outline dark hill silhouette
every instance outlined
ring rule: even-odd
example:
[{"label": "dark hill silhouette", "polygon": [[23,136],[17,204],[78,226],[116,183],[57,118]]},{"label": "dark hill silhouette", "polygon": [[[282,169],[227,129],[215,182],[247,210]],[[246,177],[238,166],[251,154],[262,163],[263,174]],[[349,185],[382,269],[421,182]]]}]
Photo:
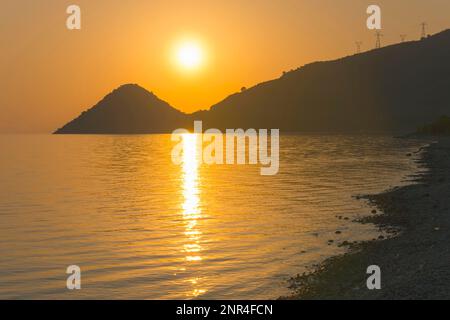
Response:
[{"label": "dark hill silhouette", "polygon": [[450,111],[450,31],[445,31],[421,41],[407,42],[328,62],[317,62],[287,73],[279,79],[260,84],[243,92],[232,95],[214,106],[207,112],[198,112],[195,116],[204,119],[204,127],[227,127],[280,128],[286,131],[356,132],[361,131],[413,131],[420,125]]},{"label": "dark hill silhouette", "polygon": [[[332,61],[313,63],[287,73],[278,79],[266,82],[232,95],[214,106],[208,111],[200,111],[190,115],[182,114],[166,104],[162,105],[156,97],[138,99],[127,90],[117,97],[113,93],[107,102],[101,102],[95,107],[61,129],[57,133],[108,133],[167,132],[174,128],[182,127],[191,128],[193,120],[204,120],[204,128],[279,128],[283,131],[326,132],[342,132],[413,131],[419,126],[450,112],[450,31],[448,30],[422,40],[398,44]],[[141,92],[138,96],[148,97],[149,93]],[[161,107],[153,108],[152,102]]]},{"label": "dark hill silhouette", "polygon": [[152,133],[164,133],[171,132],[175,129],[189,125],[187,115],[175,109],[165,102],[161,100],[152,93],[137,85],[133,84],[128,84],[120,87],[109,94],[93,107],[87,111],[83,112],[80,116],[56,131],[55,134],[74,134],[78,133],[89,134],[129,134]]}]

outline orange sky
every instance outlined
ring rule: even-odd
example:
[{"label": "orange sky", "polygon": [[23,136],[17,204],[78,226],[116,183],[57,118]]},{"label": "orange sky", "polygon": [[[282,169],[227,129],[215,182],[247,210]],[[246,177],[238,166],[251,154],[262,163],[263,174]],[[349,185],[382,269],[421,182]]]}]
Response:
[{"label": "orange sky", "polygon": [[[124,83],[138,83],[178,109],[188,112],[207,108],[244,86],[250,87],[260,82],[279,77],[282,72],[316,60],[327,60],[354,53],[356,40],[364,41],[363,50],[372,49],[375,43],[373,32],[366,29],[366,9],[369,4],[378,4],[382,8],[384,44],[398,42],[402,33],[408,34],[408,39],[417,39],[420,34],[419,22],[428,21],[430,34],[450,27],[450,0],[397,0],[393,1],[333,0],[216,0],[212,1],[138,0],[121,1],[117,0],[2,0],[0,14],[0,132],[50,132],[70,120],[95,103],[113,89]],[[173,64],[173,46],[186,37],[197,39],[205,49],[206,62],[197,70],[186,72]],[[80,5],[82,12],[82,28],[79,32],[66,30],[66,7],[71,4]]]}]

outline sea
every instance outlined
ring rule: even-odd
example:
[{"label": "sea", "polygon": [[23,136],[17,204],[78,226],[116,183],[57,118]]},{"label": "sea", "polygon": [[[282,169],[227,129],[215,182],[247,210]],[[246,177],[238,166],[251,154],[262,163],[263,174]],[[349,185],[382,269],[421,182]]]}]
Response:
[{"label": "sea", "polygon": [[[260,165],[207,165],[201,162],[194,141],[201,138],[197,135],[187,135],[182,164],[174,164],[171,155],[174,144],[170,135],[44,135],[0,135],[0,299],[273,299],[290,294],[289,279],[297,274],[306,272],[326,259],[346,252],[343,242],[364,241],[379,237],[380,232],[373,224],[358,224],[355,220],[372,214],[373,208],[359,195],[376,194],[397,186],[414,183],[412,176],[423,170],[417,163],[417,150],[424,145],[423,141],[380,135],[285,134],[280,137],[278,175],[261,176]],[[80,269],[80,290],[69,290],[67,284],[71,265]]]}]

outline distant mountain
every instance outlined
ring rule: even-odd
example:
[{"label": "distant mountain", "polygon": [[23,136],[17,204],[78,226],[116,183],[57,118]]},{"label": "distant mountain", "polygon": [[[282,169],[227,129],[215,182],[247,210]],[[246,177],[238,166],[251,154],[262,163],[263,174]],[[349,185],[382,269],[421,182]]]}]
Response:
[{"label": "distant mountain", "polygon": [[113,91],[105,97],[92,108],[84,112],[77,118],[73,120],[55,132],[57,134],[130,134],[153,133],[166,133],[171,132],[175,129],[189,125],[187,115],[175,109],[165,102],[161,100],[152,93],[137,85],[133,84],[126,84]]},{"label": "distant mountain", "polygon": [[283,131],[312,132],[411,132],[424,123],[429,122],[443,114],[450,114],[450,29],[422,40],[403,43],[386,47],[328,62],[316,62],[286,73],[278,79],[266,82],[232,95],[212,107],[207,111],[201,111],[188,115],[179,112],[143,89],[136,86],[125,86],[118,89],[93,108],[61,129],[56,133],[140,133],[167,132],[174,128],[182,127],[191,128],[193,120],[203,120],[205,128],[279,128]]}]

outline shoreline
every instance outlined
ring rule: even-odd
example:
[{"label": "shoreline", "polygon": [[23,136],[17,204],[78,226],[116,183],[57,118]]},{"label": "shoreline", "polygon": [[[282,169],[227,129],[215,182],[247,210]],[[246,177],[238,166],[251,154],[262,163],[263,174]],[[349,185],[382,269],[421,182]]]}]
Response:
[{"label": "shoreline", "polygon": [[[326,260],[310,273],[305,273],[291,279],[292,295],[279,298],[292,300],[301,299],[309,300],[324,299],[332,300],[401,299],[450,299],[450,138],[439,138],[439,142],[431,144],[423,150],[422,158],[417,160],[420,167],[426,167],[428,171],[416,177],[415,184],[395,188],[376,195],[367,196],[369,203],[383,213],[365,217],[357,222],[364,223],[372,223],[382,231],[390,235],[386,239],[381,235],[379,239],[355,244],[348,244],[349,252]],[[369,265],[378,265],[381,269],[381,290],[367,290],[366,281],[369,276],[365,271]]]}]

